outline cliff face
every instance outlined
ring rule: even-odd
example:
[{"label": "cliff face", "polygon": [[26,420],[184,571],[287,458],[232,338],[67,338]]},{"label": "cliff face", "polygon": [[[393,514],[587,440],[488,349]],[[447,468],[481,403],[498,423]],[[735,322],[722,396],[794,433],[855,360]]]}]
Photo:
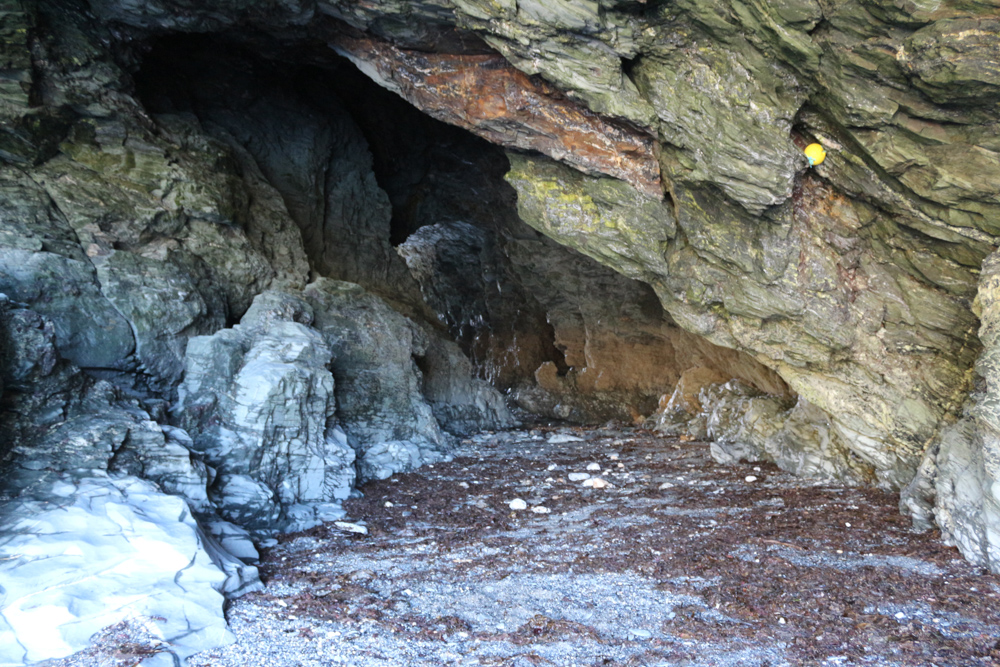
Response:
[{"label": "cliff face", "polygon": [[[109,474],[144,477],[186,500],[231,551],[254,552],[235,521],[262,536],[335,516],[355,477],[378,478],[446,455],[448,434],[509,425],[513,419],[485,377],[531,411],[583,421],[648,418],[662,395],[658,427],[717,437],[717,457],[769,459],[788,469],[901,491],[901,508],[923,528],[936,524],[972,560],[1000,569],[1000,376],[997,369],[997,238],[1000,234],[999,25],[987,4],[790,0],[587,0],[247,1],[0,0],[0,292],[4,292],[5,488],[41,508],[57,480],[83,490],[110,488]],[[230,591],[252,586],[255,574],[217,557]],[[79,455],[79,432],[106,427],[97,458]],[[812,141],[824,144],[826,161],[811,168],[801,150]],[[302,411],[281,407],[304,391]]]}]

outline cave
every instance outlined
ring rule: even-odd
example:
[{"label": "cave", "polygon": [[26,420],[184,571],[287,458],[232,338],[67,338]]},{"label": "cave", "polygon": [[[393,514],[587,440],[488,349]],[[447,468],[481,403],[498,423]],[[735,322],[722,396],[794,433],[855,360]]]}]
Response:
[{"label": "cave", "polygon": [[995,380],[999,149],[991,61],[998,34],[980,8],[841,8],[805,0],[750,8],[737,0],[702,3],[512,1],[127,3],[116,0],[9,0],[0,11],[0,664],[286,665],[301,664],[776,664],[968,664],[997,658],[1000,555]]}]

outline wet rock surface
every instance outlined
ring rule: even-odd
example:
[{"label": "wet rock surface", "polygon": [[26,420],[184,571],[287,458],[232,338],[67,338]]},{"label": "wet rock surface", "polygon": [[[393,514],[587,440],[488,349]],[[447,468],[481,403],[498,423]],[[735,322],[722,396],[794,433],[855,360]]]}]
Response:
[{"label": "wet rock surface", "polygon": [[[789,665],[793,664],[940,665],[990,664],[1000,632],[996,604],[1000,583],[928,534],[913,534],[888,493],[797,479],[769,465],[718,466],[710,459],[707,445],[635,430],[539,430],[485,434],[462,442],[454,461],[364,486],[365,498],[348,502],[348,511],[366,520],[368,536],[350,535],[330,526],[283,538],[261,563],[269,589],[232,603],[228,616],[238,643],[191,659],[193,665],[476,664]],[[569,481],[569,473],[587,471],[594,463],[610,485],[600,490]],[[548,508],[549,513],[510,509],[518,497],[529,508]]]}]

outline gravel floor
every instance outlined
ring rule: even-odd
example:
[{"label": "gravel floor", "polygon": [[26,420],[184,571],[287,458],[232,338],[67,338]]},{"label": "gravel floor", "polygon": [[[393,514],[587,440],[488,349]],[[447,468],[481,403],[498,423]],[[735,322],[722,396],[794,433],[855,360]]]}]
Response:
[{"label": "gravel floor", "polygon": [[[349,514],[366,520],[369,535],[352,535],[328,526],[288,537],[265,554],[262,566],[268,589],[233,602],[227,612],[238,643],[190,659],[198,667],[308,667],[324,665],[533,665],[1000,665],[1000,579],[964,562],[934,534],[914,535],[896,509],[896,497],[871,490],[834,486],[791,477],[770,466],[718,466],[709,459],[707,445],[662,438],[643,430],[540,429],[488,434],[463,441],[453,461],[365,486],[365,497],[346,504]],[[135,664],[132,654],[104,664]]]}]

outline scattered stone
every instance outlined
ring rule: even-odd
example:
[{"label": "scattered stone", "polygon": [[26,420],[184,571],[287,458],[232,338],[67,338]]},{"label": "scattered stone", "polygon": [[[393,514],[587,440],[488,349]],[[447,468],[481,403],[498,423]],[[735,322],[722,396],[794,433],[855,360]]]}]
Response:
[{"label": "scattered stone", "polygon": [[513,510],[518,511],[527,509],[527,504],[524,500],[519,498],[515,498],[507,504]]},{"label": "scattered stone", "polygon": [[552,513],[550,509],[544,506],[536,506],[531,509],[532,513],[541,514],[547,514]]},{"label": "scattered stone", "polygon": [[586,480],[590,478],[590,474],[581,472],[575,472],[573,473],[569,473],[568,476],[569,481],[574,482]]},{"label": "scattered stone", "polygon": [[660,490],[670,489],[675,487],[675,485],[669,482],[663,482],[659,487]]},{"label": "scattered stone", "polygon": [[608,488],[609,484],[607,481],[601,478],[591,478],[583,481],[583,486],[598,489]]},{"label": "scattered stone", "polygon": [[642,640],[647,640],[652,638],[652,632],[644,629],[633,628],[629,630],[629,634],[631,638]]},{"label": "scattered stone", "polygon": [[596,463],[591,463],[587,465],[586,469],[589,471],[600,471],[601,469],[601,465],[595,462]]},{"label": "scattered stone", "polygon": [[335,521],[334,526],[343,531],[355,534],[368,535],[368,528],[361,524],[343,521]]},{"label": "scattered stone", "polygon": [[744,478],[747,483],[751,483],[757,481],[757,477],[753,475],[749,475]]},{"label": "scattered stone", "polygon": [[557,433],[549,436],[547,440],[550,444],[560,444],[572,442],[582,442],[584,438],[564,433]]},{"label": "scattered stone", "polygon": [[470,485],[466,482],[460,482],[459,485],[462,488],[466,489],[470,488]]}]

